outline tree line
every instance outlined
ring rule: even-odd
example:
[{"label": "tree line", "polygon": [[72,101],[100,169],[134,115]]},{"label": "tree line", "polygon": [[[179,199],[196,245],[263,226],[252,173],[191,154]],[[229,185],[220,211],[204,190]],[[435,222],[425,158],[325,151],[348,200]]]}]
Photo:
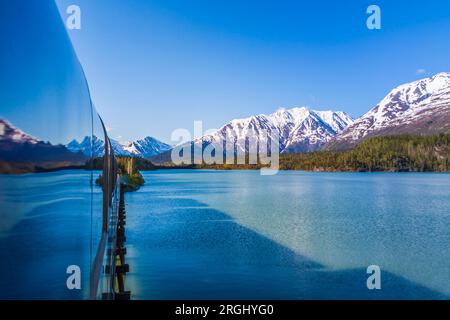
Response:
[{"label": "tree line", "polygon": [[450,172],[450,134],[441,134],[439,135],[426,136],[406,135],[376,137],[368,139],[364,141],[351,150],[337,151],[322,151],[310,153],[296,154],[287,154],[281,155],[280,162],[280,169],[285,170],[330,171],[346,171],[369,172],[385,171],[398,172]]}]

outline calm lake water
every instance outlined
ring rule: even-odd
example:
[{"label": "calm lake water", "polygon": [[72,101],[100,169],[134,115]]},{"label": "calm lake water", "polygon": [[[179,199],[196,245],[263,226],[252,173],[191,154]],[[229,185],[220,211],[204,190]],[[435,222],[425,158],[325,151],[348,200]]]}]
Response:
[{"label": "calm lake water", "polygon": [[[260,176],[259,171],[202,171],[174,170],[143,173],[147,184],[139,191],[127,195],[127,261],[132,269],[126,281],[135,299],[214,299],[218,298],[251,299],[346,299],[417,298],[447,299],[450,295],[450,174],[330,173],[282,172],[275,176]],[[39,175],[0,176],[0,191],[2,207],[0,229],[0,298],[60,298],[73,299],[86,298],[89,276],[83,277],[83,291],[70,293],[65,287],[65,268],[71,264],[81,265],[84,275],[89,274],[89,267],[99,231],[101,196],[99,188],[90,188],[90,172],[66,171]],[[382,291],[369,291],[366,286],[368,265],[379,265],[382,271]]]},{"label": "calm lake water", "polygon": [[[136,299],[169,299],[226,298],[263,299],[362,298],[366,299],[393,298],[447,298],[450,293],[450,175],[442,174],[338,173],[282,172],[275,176],[261,176],[258,171],[176,171],[145,172],[146,185],[138,192],[128,195],[128,258],[132,271],[127,280]],[[368,265],[380,265],[382,272],[382,291],[369,291],[366,285]]]}]

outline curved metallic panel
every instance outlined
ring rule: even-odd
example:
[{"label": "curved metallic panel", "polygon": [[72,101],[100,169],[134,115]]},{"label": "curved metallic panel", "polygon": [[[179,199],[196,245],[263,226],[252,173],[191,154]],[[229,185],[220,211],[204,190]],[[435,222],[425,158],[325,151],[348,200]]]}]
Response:
[{"label": "curved metallic panel", "polygon": [[[111,189],[105,197],[104,189],[109,187],[96,184],[96,180],[104,168],[105,132],[92,104],[86,79],[55,5],[53,1],[12,1],[0,0],[0,208],[0,299],[82,299],[91,297],[92,287],[97,287],[103,265],[97,268],[98,275],[93,276],[95,256],[99,254],[99,248],[103,234],[104,212],[112,214],[113,202]],[[116,172],[112,172],[110,166],[107,175],[114,181]],[[108,159],[114,163],[114,155],[108,152]],[[100,250],[102,256],[107,252]]]}]

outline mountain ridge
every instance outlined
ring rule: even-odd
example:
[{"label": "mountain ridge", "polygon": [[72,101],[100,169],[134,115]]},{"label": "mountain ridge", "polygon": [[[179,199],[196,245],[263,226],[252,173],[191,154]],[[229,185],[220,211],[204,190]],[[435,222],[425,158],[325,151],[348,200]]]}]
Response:
[{"label": "mountain ridge", "polygon": [[[149,158],[169,150],[173,147],[149,136],[146,138],[132,142],[125,142],[121,143],[114,139],[110,139],[112,148],[116,156],[128,156],[144,158]],[[90,137],[86,135],[80,143],[75,139],[68,143],[66,146],[71,152],[81,152],[87,156],[91,156],[91,152],[93,157],[101,157],[104,153],[104,141],[96,136]],[[90,148],[92,143],[92,149]]]},{"label": "mountain ridge", "polygon": [[371,137],[380,136],[404,134],[431,134],[446,133],[450,132],[450,72],[442,72],[433,76],[415,81],[403,84],[391,90],[379,103],[333,139],[326,148],[333,149],[343,149],[350,148]]},{"label": "mountain ridge", "polygon": [[208,144],[217,143],[224,140],[229,141],[235,141],[236,147],[242,150],[246,150],[246,140],[251,139],[259,143],[266,134],[270,140],[278,136],[279,138],[280,152],[296,152],[315,151],[325,144],[349,125],[353,123],[353,119],[349,115],[342,111],[319,111],[311,109],[307,107],[297,107],[290,109],[282,108],[273,113],[268,115],[262,114],[245,118],[232,120],[214,132],[194,140],[194,144],[199,145],[204,143]]}]

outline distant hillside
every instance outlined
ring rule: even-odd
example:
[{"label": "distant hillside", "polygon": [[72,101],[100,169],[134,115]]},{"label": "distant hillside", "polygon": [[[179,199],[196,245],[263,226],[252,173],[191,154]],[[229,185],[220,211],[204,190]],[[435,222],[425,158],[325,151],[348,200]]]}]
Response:
[{"label": "distant hillside", "polygon": [[366,140],[351,150],[343,151],[324,151],[306,154],[290,154],[282,155],[280,161],[281,170],[331,171],[344,171],[375,172],[380,171],[403,172],[450,172],[450,134],[442,135],[424,136],[400,135],[392,136],[376,137]]}]

